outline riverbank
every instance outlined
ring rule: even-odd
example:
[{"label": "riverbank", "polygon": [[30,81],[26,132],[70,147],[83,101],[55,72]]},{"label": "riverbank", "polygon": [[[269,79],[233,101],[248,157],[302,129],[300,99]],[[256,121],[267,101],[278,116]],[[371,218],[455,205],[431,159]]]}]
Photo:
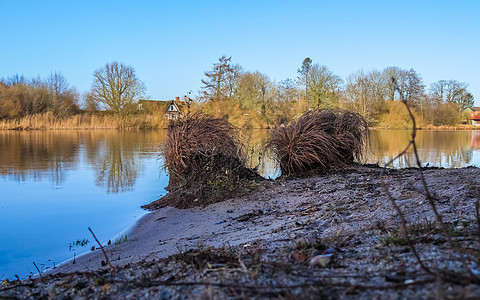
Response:
[{"label": "riverbank", "polygon": [[[135,113],[123,115],[119,114],[111,114],[107,112],[97,112],[93,113],[84,113],[61,118],[57,117],[50,113],[30,115],[15,119],[6,119],[0,120],[0,130],[85,130],[108,129],[163,129],[168,128],[170,121],[166,119],[164,113],[147,113],[143,114]],[[260,129],[267,129],[271,126],[260,121],[256,119],[252,120],[248,119],[244,120],[238,117],[231,117],[229,120],[239,128]],[[444,131],[467,130],[480,130],[480,126],[466,125],[460,124],[456,126],[436,126],[430,125],[417,128],[419,130]],[[370,127],[370,129],[377,130],[387,130],[410,129],[412,124],[408,123],[403,127],[399,128],[392,126],[382,126]],[[243,117],[245,115],[239,114]]]},{"label": "riverbank", "polygon": [[[181,210],[169,207],[152,212],[140,219],[125,241],[105,248],[110,261],[117,270],[111,274],[100,249],[63,264],[41,278],[3,284],[0,290],[0,296],[29,297],[88,296],[92,297],[199,298],[240,298],[244,297],[265,298],[349,298],[353,299],[392,298],[480,297],[480,286],[462,278],[456,283],[445,281],[441,282],[420,267],[399,231],[399,218],[381,185],[382,168],[362,166],[310,178],[287,180],[267,181],[259,184],[255,192],[206,207]],[[421,185],[418,170],[412,169],[386,170],[385,181],[406,217],[410,234],[422,259],[428,267],[440,272],[447,270],[460,272],[462,267],[434,222],[435,216],[428,203]],[[475,210],[479,187],[480,168],[448,169],[428,168],[425,172],[427,182],[433,192],[437,207],[458,243],[476,253],[480,245]],[[478,264],[469,261],[470,268],[476,273],[480,268]]]},{"label": "riverbank", "polygon": [[0,130],[84,130],[107,129],[164,129],[168,127],[169,123],[164,114],[129,114],[125,115],[115,114],[111,114],[103,112],[85,113],[62,118],[56,117],[51,113],[30,115],[17,119],[8,119],[0,120]]}]

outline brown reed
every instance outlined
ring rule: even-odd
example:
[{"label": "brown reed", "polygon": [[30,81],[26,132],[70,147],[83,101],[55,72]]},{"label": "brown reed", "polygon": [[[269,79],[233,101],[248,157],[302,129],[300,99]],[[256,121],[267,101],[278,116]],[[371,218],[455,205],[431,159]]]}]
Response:
[{"label": "brown reed", "polygon": [[169,128],[167,140],[162,152],[165,159],[164,167],[169,171],[169,185],[166,189],[170,191],[165,200],[170,201],[169,205],[180,207],[186,207],[198,205],[204,205],[223,199],[240,187],[242,180],[247,179],[260,178],[256,173],[246,167],[246,152],[240,140],[238,130],[225,119],[210,116],[198,112],[182,118]]},{"label": "brown reed", "polygon": [[0,130],[52,130],[75,129],[154,129],[167,128],[169,123],[164,114],[129,114],[123,115],[119,114],[97,113],[88,114],[90,113],[79,114],[64,118],[56,117],[51,113],[45,113],[41,114],[30,115],[17,119],[6,119],[0,120]]},{"label": "brown reed", "polygon": [[297,176],[307,172],[314,172],[323,173],[329,169],[344,167],[353,163],[355,159],[361,159],[368,141],[369,133],[367,123],[363,117],[358,114],[343,110],[318,109],[306,112],[295,122],[275,127],[271,132],[267,142],[267,148],[271,149],[280,166],[283,176]]}]

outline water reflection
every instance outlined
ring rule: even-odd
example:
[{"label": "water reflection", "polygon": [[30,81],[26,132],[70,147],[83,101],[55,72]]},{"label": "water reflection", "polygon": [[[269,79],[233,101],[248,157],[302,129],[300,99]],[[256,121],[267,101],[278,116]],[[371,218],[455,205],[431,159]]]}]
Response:
[{"label": "water reflection", "polygon": [[[83,151],[88,164],[95,172],[95,184],[110,193],[118,193],[132,190],[137,178],[143,171],[145,167],[140,156],[159,152],[160,145],[165,141],[167,132],[163,130],[142,132],[132,131],[121,132],[115,131],[32,131],[22,132],[0,131],[0,176],[21,182],[48,180],[56,185],[62,185],[68,176],[69,172],[77,168]],[[421,161],[431,166],[452,167],[456,168],[471,165],[478,165],[480,145],[480,131],[417,131],[417,143]],[[408,143],[411,137],[411,132],[407,130],[374,130],[371,134],[371,148],[364,162],[384,164],[400,153]],[[249,167],[257,167],[262,176],[276,178],[280,173],[271,154],[265,151],[263,144],[269,132],[265,130],[253,130],[247,133],[247,148],[249,152]],[[415,159],[412,149],[395,162],[393,166],[397,168],[415,166]]]},{"label": "water reflection", "polygon": [[30,131],[22,132],[0,131],[0,176],[19,182],[39,181],[47,180],[56,185],[62,185],[68,176],[69,172],[77,168],[81,159],[80,152],[84,152],[88,164],[95,172],[95,181],[98,186],[102,187],[109,193],[131,191],[139,174],[143,172],[144,166],[140,157],[144,155],[151,155],[166,138],[166,131],[130,132],[106,131]]},{"label": "water reflection", "polygon": [[58,186],[65,182],[68,171],[77,167],[77,163],[75,157],[79,147],[78,138],[77,134],[62,132],[42,132],[38,131],[28,132],[10,132],[0,131],[0,175],[7,176],[17,181],[41,180],[45,178]]},{"label": "water reflection", "polygon": [[[420,159],[424,165],[453,168],[464,167],[470,165],[479,163],[473,161],[473,152],[480,144],[478,133],[474,131],[417,131],[416,141]],[[367,162],[385,164],[401,152],[408,144],[411,138],[411,132],[406,130],[377,130],[372,132],[372,149],[367,158]],[[393,167],[399,168],[415,166],[415,158],[412,148],[394,163]]]},{"label": "water reflection", "polygon": [[[96,176],[95,180],[97,185],[106,189],[107,193],[114,193],[130,191],[135,183],[138,173],[143,171],[143,166],[140,162],[136,153],[136,136],[132,132],[128,132],[122,135],[114,135],[106,133],[93,135],[89,140],[89,147],[86,147],[87,151],[87,155],[90,164],[95,171]],[[97,150],[102,148],[102,152]]]},{"label": "water reflection", "polygon": [[279,176],[280,172],[279,168],[276,163],[271,152],[266,150],[264,146],[266,140],[268,136],[268,131],[266,130],[256,129],[258,130],[252,130],[247,133],[248,140],[246,142],[249,159],[246,165],[251,168],[256,168],[260,175],[267,178],[275,178]]}]

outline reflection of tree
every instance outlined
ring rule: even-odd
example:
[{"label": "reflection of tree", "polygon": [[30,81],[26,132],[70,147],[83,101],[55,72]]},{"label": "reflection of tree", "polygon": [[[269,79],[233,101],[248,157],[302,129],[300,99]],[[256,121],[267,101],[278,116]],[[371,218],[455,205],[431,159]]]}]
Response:
[{"label": "reflection of tree", "polygon": [[59,185],[65,182],[68,171],[76,168],[77,162],[74,158],[79,146],[78,134],[76,132],[38,131],[16,132],[6,132],[4,131],[0,133],[0,174],[11,176],[17,181],[40,180],[47,178],[52,182]]},{"label": "reflection of tree", "polygon": [[79,153],[85,150],[86,158],[95,171],[97,185],[105,187],[109,193],[131,190],[139,173],[142,171],[141,156],[157,155],[155,151],[166,138],[166,131],[131,132],[105,131],[94,131],[0,131],[0,175],[7,176],[19,181],[27,181],[48,179],[59,186],[66,181],[68,171],[75,169],[81,160]]},{"label": "reflection of tree", "polygon": [[89,136],[86,142],[87,155],[96,173],[96,182],[98,186],[106,187],[108,193],[117,193],[121,191],[128,191],[132,189],[137,177],[141,164],[137,161],[135,153],[135,146],[134,136],[131,132],[121,133],[114,131],[106,131],[104,132],[96,132]]},{"label": "reflection of tree", "polygon": [[108,193],[115,193],[132,190],[137,178],[138,174],[142,172],[143,166],[139,157],[143,153],[150,153],[152,148],[160,144],[165,139],[165,132],[129,132],[105,131],[99,132],[98,131],[86,136],[86,142],[87,156],[96,173],[96,182],[98,186],[106,187]]},{"label": "reflection of tree", "polygon": [[[416,140],[420,158],[423,163],[428,163],[432,166],[453,167],[464,167],[470,163],[473,155],[473,150],[471,146],[472,131],[417,131],[417,135]],[[409,130],[380,130],[373,131],[372,146],[375,152],[371,157],[369,162],[384,164],[397,155],[408,143],[411,138]],[[414,155],[411,151],[396,161],[394,167],[403,167],[414,166]]]},{"label": "reflection of tree", "polygon": [[261,176],[265,177],[269,177],[273,178],[279,175],[278,167],[272,153],[266,150],[264,146],[264,141],[266,140],[268,132],[265,130],[253,130],[247,134],[248,136],[247,146],[248,156],[249,161],[247,162],[247,166],[251,168],[258,167],[257,171],[258,171]]},{"label": "reflection of tree", "polygon": [[96,181],[98,185],[106,187],[108,193],[112,192],[115,193],[131,190],[137,177],[137,168],[139,164],[135,162],[135,157],[130,143],[122,144],[121,139],[109,139],[107,146],[107,151],[103,156],[100,164],[97,165],[101,168],[96,170],[97,174]]}]

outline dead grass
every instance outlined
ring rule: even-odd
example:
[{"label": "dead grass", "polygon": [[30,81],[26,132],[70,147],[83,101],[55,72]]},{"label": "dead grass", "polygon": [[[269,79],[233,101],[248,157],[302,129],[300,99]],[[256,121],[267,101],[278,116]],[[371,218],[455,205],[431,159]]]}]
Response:
[{"label": "dead grass", "polygon": [[273,129],[267,142],[267,148],[272,150],[280,166],[283,176],[290,176],[301,175],[307,172],[314,172],[323,173],[329,169],[344,167],[362,158],[365,147],[368,141],[369,133],[367,123],[364,118],[358,114],[342,110],[336,110],[318,109],[320,110],[309,111],[302,115],[298,121],[285,125],[278,126]]},{"label": "dead grass", "polygon": [[[244,146],[240,143],[239,132],[225,119],[217,118],[198,112],[191,115],[187,115],[178,121],[169,129],[166,143],[161,154],[165,157],[165,166],[169,174],[168,194],[161,199],[167,205],[181,207],[202,206],[225,199],[246,187],[250,188],[249,180],[261,178],[256,172],[246,167],[247,158]],[[146,207],[152,209],[159,203],[155,202]]]},{"label": "dead grass", "polygon": [[166,128],[169,123],[164,114],[135,114],[119,115],[103,113],[85,114],[79,114],[64,118],[55,117],[52,113],[30,115],[17,119],[8,119],[0,120],[0,130],[52,130],[75,129],[153,129]]}]

